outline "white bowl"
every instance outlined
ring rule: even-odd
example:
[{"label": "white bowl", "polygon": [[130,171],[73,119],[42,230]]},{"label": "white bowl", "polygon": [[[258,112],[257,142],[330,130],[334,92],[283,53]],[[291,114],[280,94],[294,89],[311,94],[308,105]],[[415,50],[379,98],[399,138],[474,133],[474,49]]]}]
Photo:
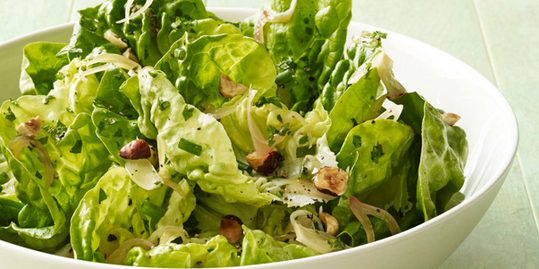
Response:
[{"label": "white bowl", "polygon": [[[408,91],[417,91],[436,107],[456,113],[463,118],[457,124],[467,131],[470,153],[465,171],[466,181],[461,191],[467,196],[462,203],[445,213],[429,221],[394,236],[351,249],[309,258],[277,263],[243,267],[242,268],[338,268],[435,268],[445,261],[464,240],[477,224],[493,201],[507,175],[517,148],[518,138],[518,128],[514,114],[508,103],[492,83],[466,64],[444,52],[418,41],[386,30],[389,34],[384,46],[395,62],[393,71]],[[4,88],[0,93],[0,101],[19,96],[18,86],[23,46],[31,42],[44,41],[69,42],[73,24],[66,24],[27,35],[0,45],[0,79]],[[132,268],[122,266],[110,265],[79,261],[47,254],[0,241],[0,260],[3,268],[36,268],[47,269],[68,268],[97,269]],[[211,10],[224,19],[232,21],[240,20],[254,13],[254,9],[232,9],[220,8]],[[358,34],[363,30],[376,29],[353,21],[349,28],[349,35]]]}]

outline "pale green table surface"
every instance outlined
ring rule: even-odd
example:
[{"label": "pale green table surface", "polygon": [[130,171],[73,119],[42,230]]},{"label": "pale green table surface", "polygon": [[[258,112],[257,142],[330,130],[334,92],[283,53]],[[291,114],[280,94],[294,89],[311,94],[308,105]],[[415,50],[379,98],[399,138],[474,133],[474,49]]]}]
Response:
[{"label": "pale green table surface", "polygon": [[[520,141],[517,155],[508,177],[495,201],[477,227],[460,247],[440,268],[539,268],[539,237],[538,233],[539,181],[539,141],[535,139],[539,134],[539,96],[539,0],[371,0],[353,0],[353,20],[398,32],[428,43],[445,51],[462,60],[476,69],[495,84],[509,101],[517,116],[520,130]],[[97,4],[102,0],[0,0],[0,42],[44,28],[76,20],[78,16],[76,10]],[[260,7],[263,1],[229,0],[206,0],[208,7]]]}]

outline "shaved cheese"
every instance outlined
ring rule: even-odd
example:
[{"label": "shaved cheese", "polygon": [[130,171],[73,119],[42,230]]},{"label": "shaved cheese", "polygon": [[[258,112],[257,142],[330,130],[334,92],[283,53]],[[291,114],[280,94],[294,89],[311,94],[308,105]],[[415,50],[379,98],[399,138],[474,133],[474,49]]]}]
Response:
[{"label": "shaved cheese", "polygon": [[380,119],[392,119],[393,121],[397,121],[399,118],[403,110],[403,105],[396,105],[388,109],[378,116],[375,120]]},{"label": "shaved cheese", "polygon": [[401,96],[405,94],[406,92],[405,88],[398,82],[394,75],[393,70],[393,62],[389,56],[384,52],[386,51],[382,51],[374,57],[372,61],[372,66],[377,68],[378,74],[387,90],[389,99],[394,99]]},{"label": "shaved cheese", "polygon": [[114,33],[110,30],[107,30],[104,34],[105,39],[106,39],[119,49],[122,50],[128,47],[128,45],[119,38],[119,36]]},{"label": "shaved cheese", "polygon": [[164,185],[164,181],[159,175],[151,163],[148,159],[139,159],[137,160],[126,160],[125,167],[130,177],[137,185],[146,190],[152,190],[160,187]]},{"label": "shaved cheese", "polygon": [[128,0],[126,4],[125,11],[125,18],[116,22],[116,23],[120,23],[129,22],[130,20],[135,18],[144,13],[150,6],[153,2],[153,0],[147,0],[143,7],[139,10],[136,12],[132,14],[130,14],[130,8],[134,1],[135,0]]},{"label": "shaved cheese", "polygon": [[140,66],[137,62],[133,61],[122,55],[109,53],[105,53],[95,57],[86,63],[87,66],[92,65],[98,63],[111,63],[118,67],[123,68],[129,70],[135,69],[136,67],[140,67]]}]

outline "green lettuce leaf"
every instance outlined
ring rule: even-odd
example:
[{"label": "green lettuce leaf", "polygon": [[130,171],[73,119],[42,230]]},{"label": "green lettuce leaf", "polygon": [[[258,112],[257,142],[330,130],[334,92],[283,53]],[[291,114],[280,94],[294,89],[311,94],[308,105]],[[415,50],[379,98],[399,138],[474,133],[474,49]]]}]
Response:
[{"label": "green lettuce leaf", "polygon": [[365,121],[369,115],[369,112],[377,97],[378,90],[381,86],[381,82],[376,68],[373,68],[366,73],[359,81],[354,84],[340,97],[329,115],[331,119],[332,123],[327,133],[327,137],[330,148],[334,152],[339,152],[344,140],[351,129],[355,126]]},{"label": "green lettuce leaf", "polygon": [[442,115],[443,111],[435,108],[416,93],[408,93],[394,100],[397,103],[405,105],[401,119],[408,123],[421,138],[417,143],[416,150],[420,156],[417,177],[417,206],[426,221],[444,212],[453,195],[462,195],[458,193],[464,182],[465,177],[463,172],[468,152],[468,146],[464,130],[457,126],[450,126],[443,122]]},{"label": "green lettuce leaf", "polygon": [[[333,210],[333,214],[341,224],[347,224],[351,214],[348,204],[348,197],[354,196],[364,203],[372,203],[376,206],[387,209],[391,206],[400,211],[405,208],[409,210],[408,201],[407,177],[398,175],[406,164],[407,154],[414,137],[413,131],[406,125],[390,120],[381,119],[365,122],[355,127],[349,132],[341,150],[337,155],[339,167],[349,172],[348,188],[345,193],[339,200],[338,205]],[[378,190],[384,196],[380,197],[373,195],[373,200],[369,200],[370,194]],[[387,196],[385,192],[392,194]]]},{"label": "green lettuce leaf", "polygon": [[36,42],[38,43],[27,44],[23,50],[23,56],[22,69],[20,81],[20,89],[22,94],[45,95],[53,88],[53,84],[56,79],[57,72],[64,66],[69,63],[67,57],[55,55],[65,46],[65,44],[45,42]]},{"label": "green lettuce leaf", "polygon": [[145,250],[140,247],[136,247],[131,250],[123,263],[126,265],[145,267],[179,268],[208,267],[226,267],[239,265],[239,258],[237,255],[238,250],[234,246],[230,245],[225,237],[221,236],[217,236],[209,240],[206,244],[189,243],[187,244],[166,244],[158,245],[150,250]]},{"label": "green lettuce leaf", "polygon": [[[286,105],[296,111],[303,113],[309,111],[321,92],[336,64],[343,57],[348,25],[351,19],[351,9],[352,1],[344,1],[330,0],[317,2],[313,1],[298,1],[290,21],[282,23],[267,23],[264,28],[264,35],[265,45],[276,63],[278,75],[276,82],[279,86],[280,95]],[[290,8],[291,0],[267,0],[264,5],[266,10],[272,10],[276,13],[283,12]]]},{"label": "green lettuce leaf", "polygon": [[317,252],[309,248],[297,245],[292,245],[282,242],[273,240],[273,237],[259,230],[252,230],[244,226],[243,228],[244,232],[244,238],[242,242],[241,266],[267,263],[290,260],[293,259],[314,256],[319,254]]}]

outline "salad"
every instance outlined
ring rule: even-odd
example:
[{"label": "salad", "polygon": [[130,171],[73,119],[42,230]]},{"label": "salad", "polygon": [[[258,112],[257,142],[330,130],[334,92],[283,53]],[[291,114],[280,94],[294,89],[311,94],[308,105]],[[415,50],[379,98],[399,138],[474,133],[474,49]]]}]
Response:
[{"label": "salad", "polygon": [[459,191],[465,179],[463,171],[468,151],[465,131],[455,125],[460,116],[437,109],[416,92],[407,92],[392,72],[392,60],[383,48],[384,32],[364,32],[347,45],[347,28],[351,18],[352,0],[305,1],[301,0],[265,0],[261,11],[241,22],[226,22],[205,9],[202,0],[108,0],[95,7],[83,9],[69,44],[38,42],[25,46],[20,86],[22,97],[5,101],[0,108],[0,239],[33,249],[87,261],[153,267],[220,267],[258,264],[302,258],[368,244],[428,221],[460,202],[464,197]]}]

